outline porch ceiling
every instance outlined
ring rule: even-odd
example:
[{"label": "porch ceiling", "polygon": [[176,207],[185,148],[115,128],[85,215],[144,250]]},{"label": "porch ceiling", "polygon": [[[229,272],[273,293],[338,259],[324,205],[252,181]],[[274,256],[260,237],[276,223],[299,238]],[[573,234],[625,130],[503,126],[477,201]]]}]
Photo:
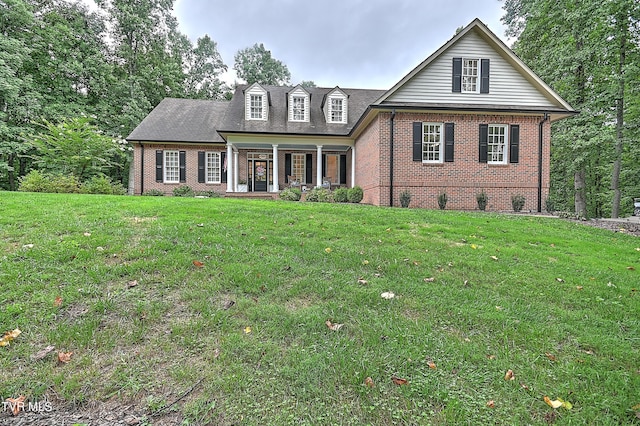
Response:
[{"label": "porch ceiling", "polygon": [[[278,150],[289,150],[312,151],[316,151],[318,146],[314,144],[278,143],[277,142]],[[253,149],[257,150],[272,149],[274,144],[270,143],[240,142],[232,142],[233,146],[238,149]],[[341,145],[327,144],[322,146],[322,151],[347,151],[351,147],[348,145]]]}]

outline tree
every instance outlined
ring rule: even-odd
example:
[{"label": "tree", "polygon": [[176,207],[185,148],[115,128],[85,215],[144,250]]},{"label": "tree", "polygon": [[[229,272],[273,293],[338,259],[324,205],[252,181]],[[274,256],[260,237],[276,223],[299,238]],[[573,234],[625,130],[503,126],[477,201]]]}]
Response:
[{"label": "tree", "polygon": [[257,83],[268,85],[288,85],[290,81],[291,75],[286,65],[280,61],[272,57],[271,52],[265,49],[264,44],[254,44],[256,45],[238,51],[234,57],[235,62],[234,69],[236,70],[238,77],[244,80],[249,84]]},{"label": "tree", "polygon": [[314,81],[307,81],[305,80],[301,82],[300,85],[305,88],[313,88],[317,87]]},{"label": "tree", "polygon": [[187,97],[198,99],[222,99],[229,90],[225,83],[221,81],[219,77],[222,73],[227,71],[227,67],[223,62],[217,48],[216,42],[212,40],[207,34],[197,40],[196,46],[192,48],[187,57],[186,64],[186,71],[185,92]]}]

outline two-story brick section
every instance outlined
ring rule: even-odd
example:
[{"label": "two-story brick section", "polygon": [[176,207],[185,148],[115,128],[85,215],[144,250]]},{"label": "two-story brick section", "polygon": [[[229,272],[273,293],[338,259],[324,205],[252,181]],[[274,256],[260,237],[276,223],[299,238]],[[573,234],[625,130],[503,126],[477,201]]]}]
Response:
[{"label": "two-story brick section", "polygon": [[447,193],[447,209],[477,209],[476,194],[484,191],[489,197],[488,210],[510,210],[512,195],[523,195],[526,199],[525,209],[541,211],[549,190],[551,123],[577,112],[537,76],[477,18],[388,90],[269,86],[257,84],[238,86],[230,101],[209,101],[165,98],[127,138],[134,146],[132,187],[136,195],[154,189],[170,194],[175,187],[187,185],[197,191],[216,191],[231,196],[239,192],[276,193],[293,184],[308,189],[322,185],[333,188],[359,186],[364,190],[363,202],[383,206],[398,206],[400,192],[407,190],[412,194],[412,207],[437,208],[438,194]]}]

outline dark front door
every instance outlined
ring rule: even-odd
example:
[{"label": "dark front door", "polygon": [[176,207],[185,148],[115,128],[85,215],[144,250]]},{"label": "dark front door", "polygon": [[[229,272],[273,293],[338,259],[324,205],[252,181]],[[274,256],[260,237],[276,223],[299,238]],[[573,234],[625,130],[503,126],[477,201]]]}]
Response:
[{"label": "dark front door", "polygon": [[254,180],[253,185],[253,190],[257,192],[267,192],[268,172],[267,161],[254,161],[253,176]]}]

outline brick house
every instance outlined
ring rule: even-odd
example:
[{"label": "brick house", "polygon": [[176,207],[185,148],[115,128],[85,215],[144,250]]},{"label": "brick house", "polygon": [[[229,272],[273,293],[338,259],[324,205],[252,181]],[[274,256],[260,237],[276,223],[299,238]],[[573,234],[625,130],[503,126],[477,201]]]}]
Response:
[{"label": "brick house", "polygon": [[412,207],[437,208],[437,196],[445,191],[449,199],[447,209],[477,209],[475,195],[483,190],[489,197],[488,210],[510,210],[512,194],[526,197],[525,209],[541,211],[549,190],[550,138],[551,123],[577,112],[539,78],[498,38],[477,18],[388,90],[264,86],[259,84],[238,86],[230,101],[164,99],[126,139],[134,145],[133,188],[135,195],[155,188],[169,194],[176,186],[187,185],[196,190],[211,190],[233,196],[240,192],[276,194],[286,186],[297,185],[309,189],[316,186],[344,187],[361,186],[365,192],[363,202],[383,206],[398,206],[400,192],[407,190],[412,193]]}]

